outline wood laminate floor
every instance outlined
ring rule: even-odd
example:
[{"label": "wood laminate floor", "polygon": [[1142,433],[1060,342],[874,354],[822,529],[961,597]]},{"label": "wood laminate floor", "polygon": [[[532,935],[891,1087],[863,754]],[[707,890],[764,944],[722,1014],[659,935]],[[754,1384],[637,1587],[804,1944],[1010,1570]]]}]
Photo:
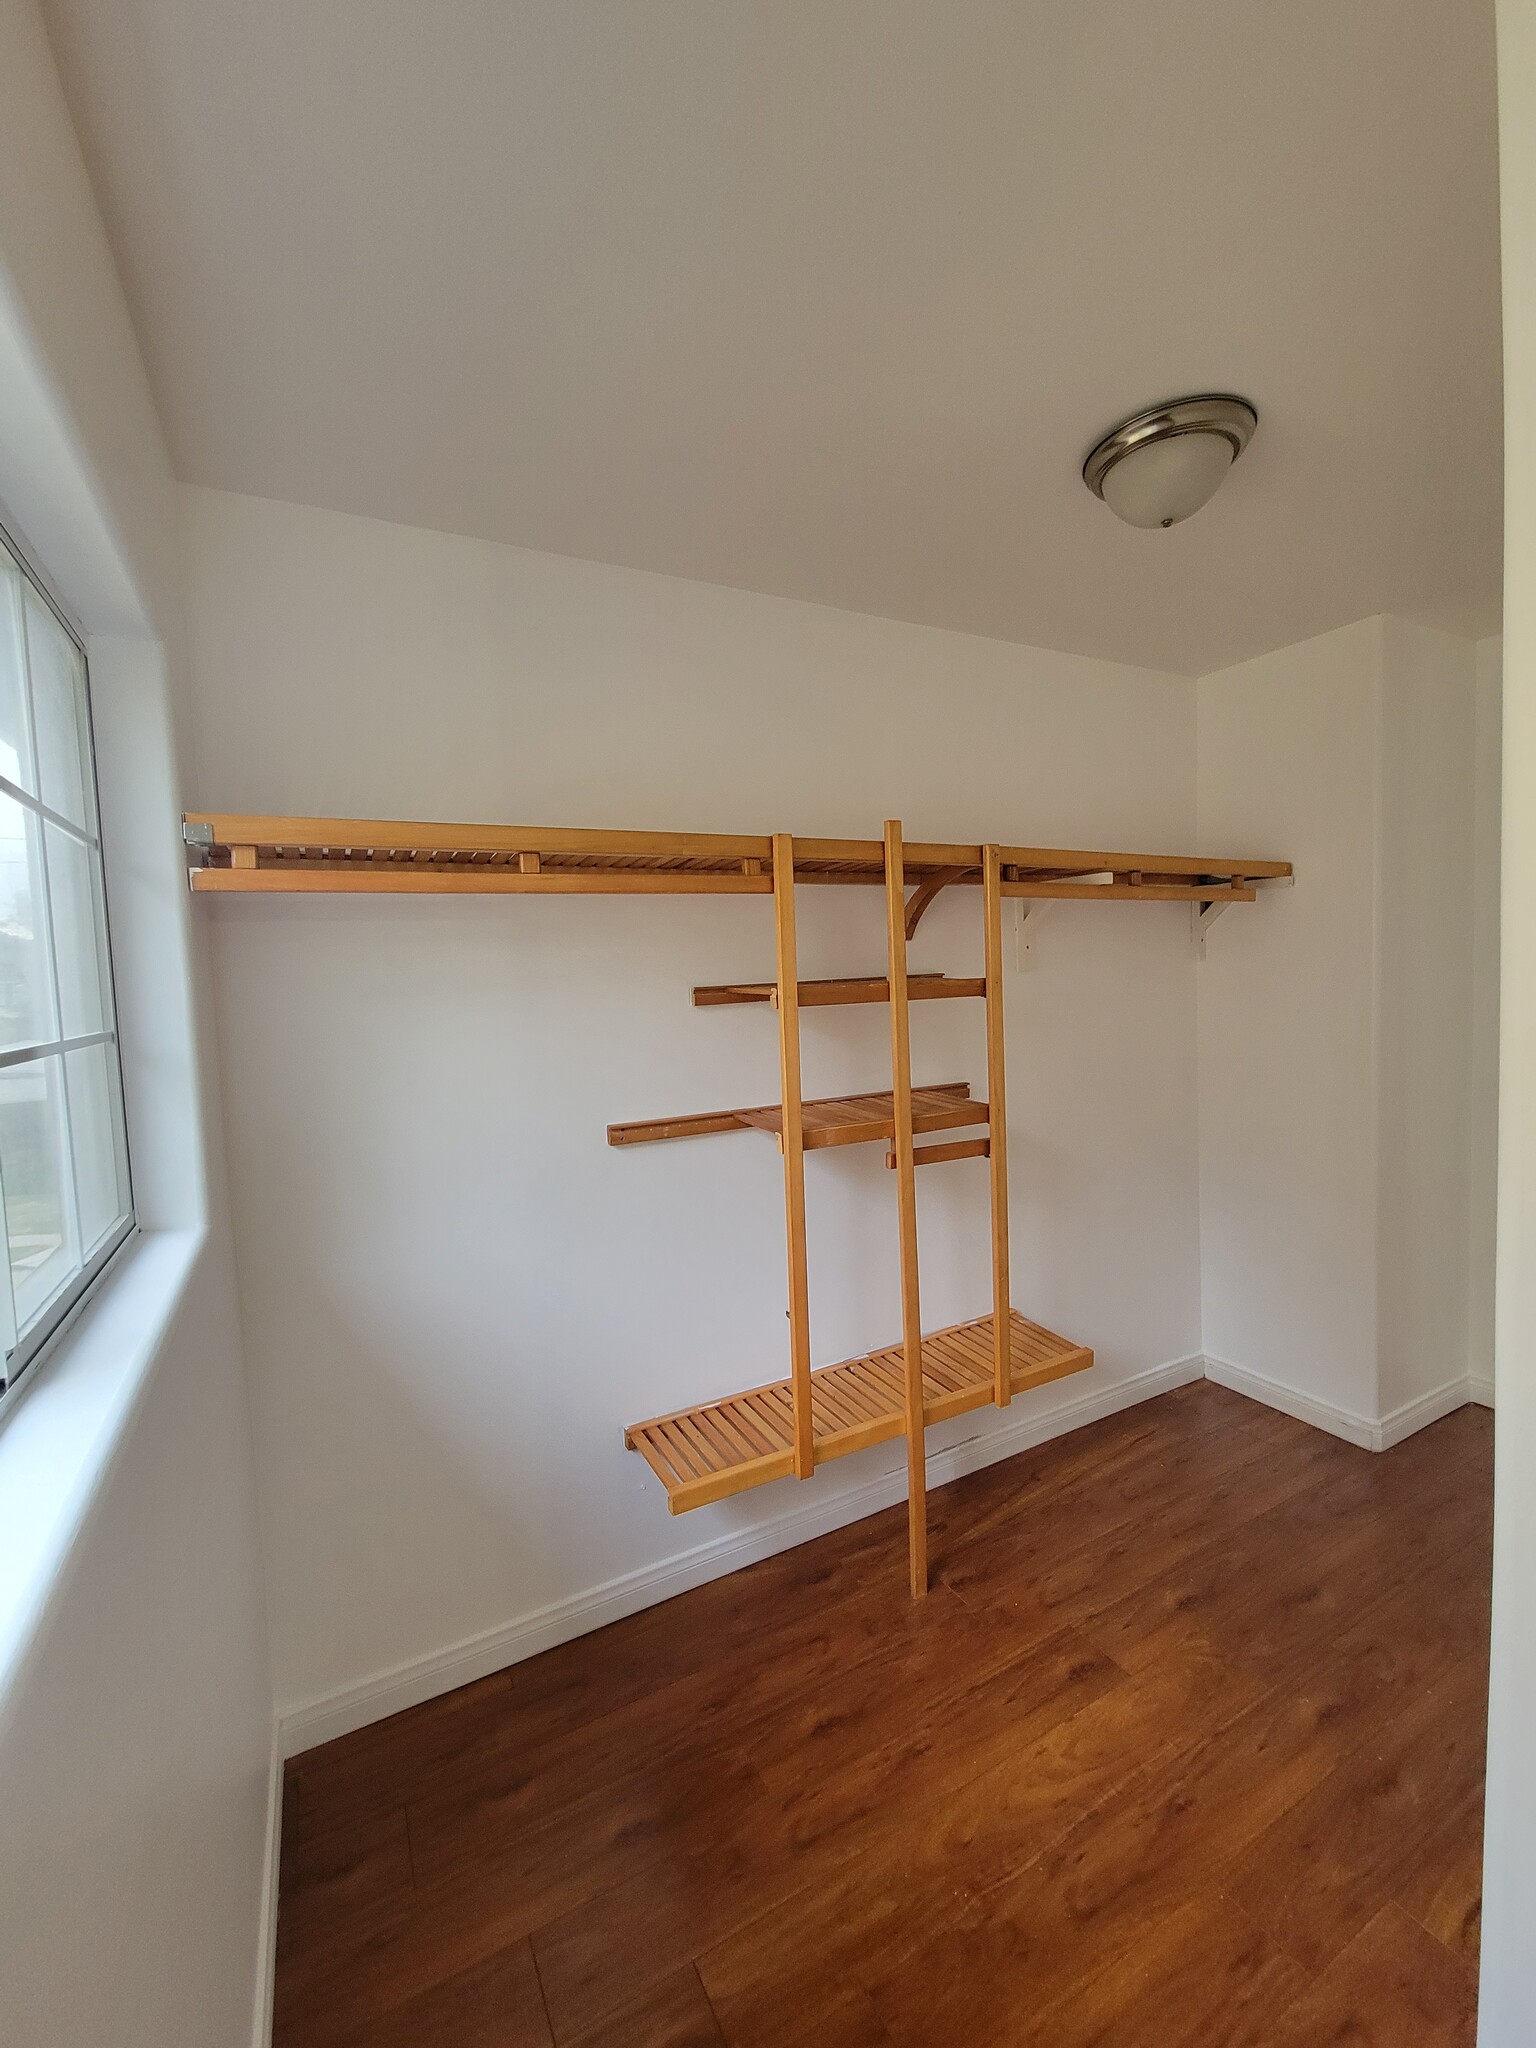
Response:
[{"label": "wood laminate floor", "polygon": [[917,1606],[906,1595],[904,1509],[874,1517],[298,1758],[286,1778],[275,2044],[280,2048],[1001,2048],[1013,2042],[1064,2048],[1458,2048],[1473,2041],[1480,1879],[1491,1504],[1491,1417],[1469,1407],[1376,1457],[1202,1382],[998,1465],[931,1495],[932,1594]]}]

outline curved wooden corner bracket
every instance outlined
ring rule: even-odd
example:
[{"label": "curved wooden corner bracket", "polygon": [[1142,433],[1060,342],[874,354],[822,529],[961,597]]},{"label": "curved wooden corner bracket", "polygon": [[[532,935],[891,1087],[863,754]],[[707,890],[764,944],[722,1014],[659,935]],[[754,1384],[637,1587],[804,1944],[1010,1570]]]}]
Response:
[{"label": "curved wooden corner bracket", "polygon": [[907,940],[911,940],[924,913],[944,888],[979,871],[969,866],[936,869],[915,887],[907,902],[905,917],[905,933]]}]

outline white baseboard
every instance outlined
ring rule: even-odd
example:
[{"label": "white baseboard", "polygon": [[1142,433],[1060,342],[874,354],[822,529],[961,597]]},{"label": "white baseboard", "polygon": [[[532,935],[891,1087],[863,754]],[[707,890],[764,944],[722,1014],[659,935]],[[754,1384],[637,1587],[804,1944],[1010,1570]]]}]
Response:
[{"label": "white baseboard", "polygon": [[[905,1473],[898,1468],[855,1488],[808,1501],[754,1528],[719,1535],[693,1548],[542,1607],[497,1628],[304,1703],[278,1716],[278,1748],[282,1757],[291,1756],[471,1682],[701,1584],[874,1513],[905,1498]],[[1199,1354],[1150,1369],[1036,1413],[1014,1412],[1004,1424],[929,1454],[928,1484],[940,1485],[1205,1376],[1208,1362]]]},{"label": "white baseboard", "polygon": [[1205,1362],[1206,1375],[1210,1380],[1362,1448],[1379,1452],[1387,1449],[1473,1401],[1492,1406],[1492,1385],[1463,1375],[1395,1408],[1380,1419],[1357,1414],[1285,1386],[1247,1368],[1207,1354]]},{"label": "white baseboard", "polygon": [[1381,1420],[1377,1449],[1388,1449],[1424,1428],[1472,1402],[1476,1398],[1470,1377],[1463,1376],[1392,1410]]},{"label": "white baseboard", "polygon": [[1478,1405],[1490,1408],[1495,1407],[1495,1384],[1492,1378],[1472,1373],[1467,1382],[1471,1400]]},{"label": "white baseboard", "polygon": [[1377,1449],[1377,1424],[1372,1420],[1297,1391],[1237,1364],[1208,1354],[1205,1359],[1205,1376],[1214,1382],[1363,1448]]},{"label": "white baseboard", "polygon": [[272,2040],[284,1776],[282,1750],[274,1727],[268,1779],[264,1864],[260,1906],[252,2035],[253,2048],[269,2048]]}]

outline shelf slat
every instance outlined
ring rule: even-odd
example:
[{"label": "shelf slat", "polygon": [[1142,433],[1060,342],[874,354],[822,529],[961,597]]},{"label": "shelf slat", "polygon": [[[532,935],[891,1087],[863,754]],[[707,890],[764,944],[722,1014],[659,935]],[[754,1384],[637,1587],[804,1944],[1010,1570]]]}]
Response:
[{"label": "shelf slat", "polygon": [[[639,1452],[666,1487],[670,1512],[681,1513],[793,1474],[793,1456],[787,1381],[634,1425],[625,1434],[626,1447]],[[815,1370],[811,1376],[815,1464],[820,1464],[902,1435],[904,1427],[900,1345]],[[989,1316],[923,1337],[925,1427],[986,1405],[993,1400],[993,1318]],[[1014,1313],[1010,1320],[1011,1386],[1016,1394],[1092,1366],[1093,1352]]]}]

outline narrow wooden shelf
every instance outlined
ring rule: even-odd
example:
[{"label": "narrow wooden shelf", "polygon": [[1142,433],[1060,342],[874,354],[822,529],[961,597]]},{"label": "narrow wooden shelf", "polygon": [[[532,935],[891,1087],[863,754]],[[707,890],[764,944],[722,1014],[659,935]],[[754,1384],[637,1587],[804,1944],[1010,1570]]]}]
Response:
[{"label": "narrow wooden shelf", "polygon": [[[800,981],[797,987],[800,1008],[882,1003],[889,1002],[889,980],[885,975]],[[953,977],[940,973],[908,975],[908,996],[911,1001],[953,998],[984,998],[987,989],[984,977]],[[706,1007],[759,1004],[777,1007],[777,984],[773,982],[698,986],[692,990],[693,1006]]]},{"label": "narrow wooden shelf", "polygon": [[[183,819],[184,837],[199,863],[190,873],[197,892],[588,894],[774,894],[771,836],[188,812]],[[1000,848],[1003,894],[1093,900],[1253,901],[1252,881],[1286,878],[1292,871],[1288,862],[1008,846]],[[792,873],[797,883],[884,886],[884,849],[880,840],[795,838]],[[955,883],[979,887],[986,858],[982,845],[911,841],[904,845],[904,879],[914,885],[913,918],[937,890]]]},{"label": "narrow wooden shelf", "polygon": [[[895,1138],[893,1094],[888,1091],[804,1101],[802,1108],[803,1145],[806,1151]],[[782,1136],[782,1107],[774,1104],[608,1126],[608,1144],[620,1146],[715,1134],[731,1130],[754,1129]],[[913,1129],[918,1134],[989,1123],[989,1104],[971,1099],[969,1082],[912,1089]]]},{"label": "narrow wooden shelf", "polygon": [[[789,1475],[793,1472],[792,1389],[785,1380],[634,1426],[625,1432],[625,1447],[640,1452],[667,1490],[669,1510],[675,1515]],[[814,1455],[817,1465],[904,1434],[903,1352],[900,1344],[811,1373]],[[925,1426],[989,1404],[994,1396],[993,1318],[988,1316],[923,1336],[922,1353]],[[1091,1367],[1094,1353],[1014,1313],[1010,1317],[1012,1391],[1018,1393]]]}]

